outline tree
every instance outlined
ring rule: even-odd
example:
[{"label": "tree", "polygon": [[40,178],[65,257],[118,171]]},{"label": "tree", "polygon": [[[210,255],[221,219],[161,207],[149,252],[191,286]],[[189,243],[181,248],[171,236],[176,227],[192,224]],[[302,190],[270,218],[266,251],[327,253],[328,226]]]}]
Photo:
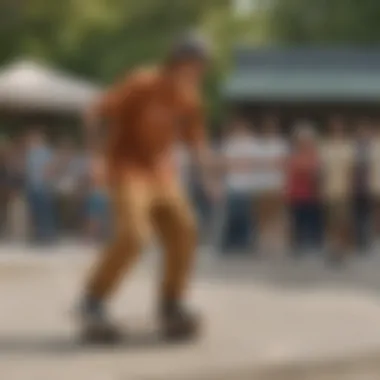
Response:
[{"label": "tree", "polygon": [[235,14],[231,11],[231,1],[221,1],[204,11],[201,23],[201,27],[204,33],[210,37],[214,44],[215,52],[215,58],[211,77],[208,83],[207,90],[210,113],[215,124],[219,124],[226,117],[223,113],[224,108],[222,105],[223,100],[219,84],[223,81],[225,76],[229,71],[235,53],[234,51],[237,45],[258,46],[264,44],[267,40],[267,13],[265,9],[260,9],[248,14],[239,16]]},{"label": "tree", "polygon": [[210,35],[214,45],[216,55],[211,73],[206,86],[207,99],[210,99],[209,109],[212,114],[217,115],[220,108],[219,83],[228,68],[233,47],[237,40],[250,43],[256,43],[260,40],[265,22],[261,14],[253,14],[248,17],[238,18],[231,13],[231,0],[48,0],[1,0],[0,5],[0,64],[22,57],[40,59],[51,65],[62,68],[105,84],[110,82],[130,68],[138,64],[155,62],[164,56],[170,43],[180,34],[192,28],[198,28]]},{"label": "tree", "polygon": [[272,36],[274,40],[285,43],[308,44],[339,44],[370,45],[379,44],[380,40],[380,25],[378,21],[380,16],[380,2],[375,0],[274,0],[270,20]]},{"label": "tree", "polygon": [[52,1],[42,0],[30,0],[17,3],[9,0],[0,3],[0,63],[23,56],[39,58],[68,69],[104,81],[109,81],[126,68],[143,62],[147,62],[161,58],[173,38],[191,27],[198,25],[202,14],[206,8],[212,6],[215,1],[209,0],[59,0]]}]

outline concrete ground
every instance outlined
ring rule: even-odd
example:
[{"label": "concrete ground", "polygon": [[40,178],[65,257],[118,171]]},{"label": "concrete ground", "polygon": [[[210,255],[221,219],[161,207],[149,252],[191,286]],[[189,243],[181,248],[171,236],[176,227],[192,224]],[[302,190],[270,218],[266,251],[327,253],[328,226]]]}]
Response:
[{"label": "concrete ground", "polygon": [[16,247],[0,247],[0,378],[16,380],[58,380],[62,379],[121,380],[244,380],[353,379],[357,380],[380,379],[380,304],[376,289],[380,282],[375,269],[378,259],[359,260],[339,272],[327,270],[319,260],[307,259],[301,262],[258,262],[243,259],[226,261],[215,260],[207,251],[202,253],[189,301],[202,311],[204,318],[204,333],[198,341],[181,345],[166,345],[157,341],[151,331],[154,318],[155,286],[158,280],[154,258],[147,257],[116,296],[111,306],[115,317],[132,330],[130,339],[122,346],[111,348],[92,348],[81,345],[77,338],[77,327],[71,311],[78,298],[82,283],[93,257],[91,248],[71,246],[35,252],[28,248]]}]

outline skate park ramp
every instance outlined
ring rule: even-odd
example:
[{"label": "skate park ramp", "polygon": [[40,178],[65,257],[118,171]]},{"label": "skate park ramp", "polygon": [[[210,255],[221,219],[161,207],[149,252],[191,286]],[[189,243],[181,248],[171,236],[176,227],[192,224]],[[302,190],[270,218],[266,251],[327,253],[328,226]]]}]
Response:
[{"label": "skate park ramp", "polygon": [[190,297],[191,303],[202,312],[204,323],[202,335],[196,341],[178,345],[166,344],[148,336],[154,319],[156,272],[152,266],[141,265],[116,295],[112,307],[112,312],[116,319],[131,329],[131,339],[116,347],[91,347],[81,344],[78,338],[78,328],[72,310],[77,301],[91,257],[57,255],[37,259],[20,255],[17,259],[0,261],[0,295],[2,302],[0,313],[0,378],[16,380],[55,380],[76,378],[98,380],[196,380],[271,380],[380,379],[380,304],[377,294],[368,290],[338,287],[328,288],[272,286],[266,282],[216,281],[209,277],[197,276]]}]

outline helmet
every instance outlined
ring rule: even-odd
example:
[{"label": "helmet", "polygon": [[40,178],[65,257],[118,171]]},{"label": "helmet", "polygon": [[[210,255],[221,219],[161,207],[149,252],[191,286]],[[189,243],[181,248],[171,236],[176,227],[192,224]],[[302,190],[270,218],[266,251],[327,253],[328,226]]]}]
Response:
[{"label": "helmet", "polygon": [[177,63],[190,60],[197,60],[205,62],[205,63],[209,61],[211,57],[210,45],[206,39],[199,35],[193,34],[189,34],[184,36],[175,42],[169,53],[168,61],[172,63]]}]

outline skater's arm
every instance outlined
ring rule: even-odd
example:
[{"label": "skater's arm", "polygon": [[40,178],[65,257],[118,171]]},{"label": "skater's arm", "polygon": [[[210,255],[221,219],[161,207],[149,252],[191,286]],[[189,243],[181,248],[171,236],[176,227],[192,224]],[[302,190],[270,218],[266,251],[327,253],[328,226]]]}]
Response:
[{"label": "skater's arm", "polygon": [[205,119],[203,109],[200,105],[200,102],[195,102],[189,105],[187,116],[187,123],[184,127],[183,138],[191,153],[193,160],[199,169],[200,177],[202,183],[209,195],[214,198],[219,198],[220,189],[219,185],[220,181],[221,171],[219,166],[217,157],[211,148],[207,136]]},{"label": "skater's arm", "polygon": [[185,109],[185,124],[183,127],[182,137],[184,141],[189,148],[195,162],[202,168],[210,167],[213,161],[213,155],[211,150],[209,147],[206,130],[204,112],[199,101],[195,100],[188,103]]}]

